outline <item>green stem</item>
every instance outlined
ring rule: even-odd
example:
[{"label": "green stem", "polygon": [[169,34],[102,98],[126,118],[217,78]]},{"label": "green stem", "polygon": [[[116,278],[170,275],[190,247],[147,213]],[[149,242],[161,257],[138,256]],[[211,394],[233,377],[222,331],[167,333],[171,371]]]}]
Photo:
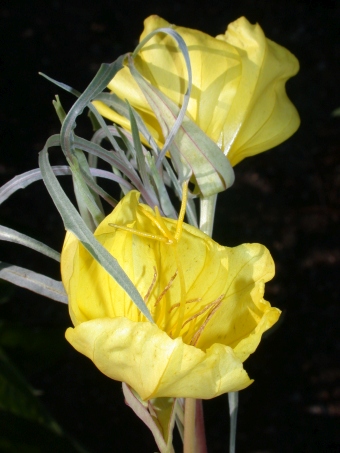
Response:
[{"label": "green stem", "polygon": [[196,417],[196,399],[190,398],[185,398],[184,417],[184,436],[183,449],[183,453],[196,453],[196,437],[195,433]]},{"label": "green stem", "polygon": [[[200,230],[202,231],[211,237],[213,229],[217,195],[216,194],[209,197],[201,198],[200,203]],[[236,439],[237,416],[238,408],[238,392],[232,392],[228,394],[229,407],[230,419],[230,434],[229,453],[235,453]]]},{"label": "green stem", "polygon": [[200,227],[199,225],[200,230],[206,234],[211,237],[213,229],[217,194],[208,197],[204,197],[200,199]]},{"label": "green stem", "polygon": [[231,392],[229,393],[228,394],[229,410],[230,416],[230,432],[229,449],[229,453],[235,453],[236,443],[236,433],[237,423],[238,401],[238,392]]}]

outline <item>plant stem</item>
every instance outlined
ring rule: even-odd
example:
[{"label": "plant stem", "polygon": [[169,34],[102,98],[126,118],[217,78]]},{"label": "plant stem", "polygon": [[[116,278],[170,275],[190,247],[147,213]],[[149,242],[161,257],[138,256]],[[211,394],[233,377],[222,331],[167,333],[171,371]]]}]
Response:
[{"label": "plant stem", "polygon": [[199,225],[200,230],[206,234],[211,237],[213,229],[217,194],[200,199],[200,227]]},{"label": "plant stem", "polygon": [[[200,230],[211,237],[213,229],[217,195],[216,194],[209,197],[201,198],[200,203]],[[229,407],[230,419],[230,434],[229,453],[235,453],[236,439],[237,418],[238,406],[238,392],[232,392],[228,394]]]},{"label": "plant stem", "polygon": [[229,449],[229,453],[235,453],[236,445],[236,433],[237,423],[238,401],[238,392],[231,392],[229,393],[228,394],[229,410],[230,416],[230,430]]},{"label": "plant stem", "polygon": [[196,401],[196,425],[195,423],[196,429],[196,443],[197,453],[207,453],[207,448],[205,432],[204,421],[203,407],[202,400],[198,399]]},{"label": "plant stem", "polygon": [[[204,424],[202,401],[189,398],[185,399],[184,418],[184,453],[206,453],[207,451]],[[200,230],[211,237],[213,228],[217,195],[213,195],[205,198],[201,198],[200,203]]]},{"label": "plant stem", "polygon": [[196,399],[190,398],[185,398],[184,417],[184,436],[183,449],[183,453],[197,453],[196,446],[196,437],[195,433],[196,417]]}]

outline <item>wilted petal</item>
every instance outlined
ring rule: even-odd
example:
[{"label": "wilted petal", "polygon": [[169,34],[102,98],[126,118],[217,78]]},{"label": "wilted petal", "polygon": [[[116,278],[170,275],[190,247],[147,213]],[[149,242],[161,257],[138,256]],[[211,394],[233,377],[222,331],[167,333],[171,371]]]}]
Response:
[{"label": "wilted petal", "polygon": [[65,336],[75,349],[90,358],[101,371],[110,378],[128,383],[144,400],[159,397],[187,397],[208,399],[230,391],[236,391],[245,388],[252,382],[243,368],[242,363],[235,355],[230,347],[216,344],[204,352],[197,348],[184,344],[181,338],[172,339],[155,325],[147,322],[143,323],[136,323],[124,318],[109,319],[105,318],[83,323],[73,329],[68,329]]}]

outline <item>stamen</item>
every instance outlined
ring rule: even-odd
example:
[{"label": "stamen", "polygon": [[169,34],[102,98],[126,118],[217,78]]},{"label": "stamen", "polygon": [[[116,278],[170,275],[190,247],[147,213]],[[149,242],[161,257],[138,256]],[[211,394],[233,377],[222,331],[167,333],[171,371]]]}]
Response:
[{"label": "stamen", "polygon": [[177,311],[177,320],[174,335],[175,338],[179,336],[182,326],[185,313],[185,307],[186,293],[187,295],[186,288],[184,274],[181,261],[178,255],[177,243],[175,243],[173,248],[178,271],[179,275],[180,287],[180,293],[179,297],[180,305]]},{"label": "stamen", "polygon": [[185,215],[186,208],[188,196],[188,181],[187,181],[183,183],[182,190],[182,199],[180,211],[177,223],[176,231],[175,236],[176,242],[178,242],[180,238],[182,231],[182,227]]},{"label": "stamen", "polygon": [[199,338],[204,329],[211,318],[215,313],[218,309],[225,295],[223,293],[213,304],[215,305],[207,317],[204,322],[196,332],[194,336],[192,338],[190,342],[190,344],[194,346],[196,345]]},{"label": "stamen", "polygon": [[[182,233],[183,225],[188,197],[188,180],[182,185],[182,201],[176,227],[175,234],[172,233],[167,226],[165,221],[161,216],[160,211],[156,205],[154,209],[155,215],[139,205],[139,208],[146,217],[155,225],[162,235],[153,234],[109,222],[109,226],[146,238],[159,241],[172,246],[172,253],[174,253],[177,269],[175,273],[171,278],[169,282],[162,292],[157,298],[154,307],[158,307],[157,306],[172,285],[177,275],[179,275],[179,286],[180,291],[179,298],[180,302],[176,304],[170,309],[169,314],[174,308],[178,308],[177,314],[177,320],[174,327],[174,337],[178,337],[183,326],[183,321],[185,314],[185,307],[186,303],[196,302],[201,299],[194,299],[186,302],[186,287],[183,269],[177,246]],[[157,272],[154,267],[155,273],[150,286],[144,298],[144,303],[148,302],[155,285],[157,278]],[[161,306],[158,322],[162,321],[166,314],[166,306]],[[210,307],[206,307],[203,312],[209,308]]]},{"label": "stamen", "polygon": [[155,267],[153,265],[154,273],[153,279],[149,288],[144,298],[144,302],[147,303],[149,299],[151,293],[153,289],[156,282],[157,276],[157,271]]},{"label": "stamen", "polygon": [[201,310],[195,314],[185,321],[185,322],[182,326],[182,328],[188,323],[202,314],[206,311],[212,306],[216,305],[216,303],[219,303],[220,299],[224,297],[224,295],[222,295],[216,300],[208,304]]},{"label": "stamen", "polygon": [[170,314],[173,309],[179,307],[180,305],[180,303],[177,303],[173,305],[168,312]]},{"label": "stamen", "polygon": [[155,215],[149,212],[141,206],[138,207],[143,211],[143,213],[159,230],[164,236],[155,235],[137,230],[137,229],[124,226],[112,223],[109,223],[109,226],[125,231],[129,232],[138,236],[160,241],[170,245],[173,244],[179,240],[181,235],[182,230],[182,226],[185,214],[186,207],[188,195],[188,182],[184,182],[182,188],[182,198],[181,207],[177,223],[175,235],[172,234],[168,228],[160,214],[159,210],[157,206],[154,207]]},{"label": "stamen", "polygon": [[140,207],[143,211],[144,215],[152,221],[165,237],[162,238],[163,242],[165,242],[169,244],[171,244],[174,242],[174,238],[166,226],[161,216],[160,215],[158,208],[156,206],[155,209],[156,217],[141,207]]},{"label": "stamen", "polygon": [[113,227],[117,229],[123,230],[136,235],[150,239],[155,240],[161,241],[162,242],[169,243],[167,238],[162,236],[157,235],[153,235],[149,233],[143,232],[136,229],[119,225],[113,223],[109,223],[109,226]]},{"label": "stamen", "polygon": [[[185,301],[185,304],[190,303],[197,302],[201,300],[201,298],[197,298],[193,299]],[[168,312],[170,314],[173,309],[179,307],[180,305],[180,303],[177,303],[173,305]]]},{"label": "stamen", "polygon": [[158,222],[157,225],[161,230],[163,233],[163,234],[167,236],[169,241],[169,244],[173,244],[176,240],[166,225],[163,219],[160,214],[159,210],[157,206],[155,206],[156,221]]},{"label": "stamen", "polygon": [[176,270],[175,274],[172,276],[169,282],[162,292],[158,297],[154,305],[156,307],[161,300],[165,294],[170,288],[178,273],[178,270]]},{"label": "stamen", "polygon": [[186,301],[185,303],[187,304],[188,303],[198,302],[202,300],[202,298],[194,298],[196,299],[191,299]]}]

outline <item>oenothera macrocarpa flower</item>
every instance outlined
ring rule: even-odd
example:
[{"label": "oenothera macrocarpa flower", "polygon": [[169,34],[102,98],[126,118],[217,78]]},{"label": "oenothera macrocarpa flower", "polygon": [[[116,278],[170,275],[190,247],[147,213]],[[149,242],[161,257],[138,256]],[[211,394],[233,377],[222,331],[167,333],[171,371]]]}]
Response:
[{"label": "oenothera macrocarpa flower", "polygon": [[[300,121],[297,111],[287,96],[284,86],[287,80],[298,72],[299,67],[298,60],[285,48],[266,38],[259,24],[252,25],[243,17],[230,24],[224,34],[219,35],[215,38],[196,30],[172,25],[160,17],[154,15],[147,18],[144,23],[145,28],[139,40],[144,39],[150,32],[163,27],[171,27],[179,33],[187,45],[192,68],[193,86],[186,115],[197,124],[222,150],[233,166],[246,157],[265,151],[279,144],[288,138],[297,130]],[[183,103],[184,94],[187,88],[187,70],[180,50],[173,39],[168,35],[160,33],[152,37],[144,46],[135,59],[135,64],[140,73],[153,85],[179,106]],[[124,67],[108,85],[109,89],[123,100],[127,99],[144,120],[152,135],[161,145],[165,142],[162,131],[149,104],[132,75],[128,67]],[[94,101],[95,105],[101,114],[130,130],[129,120],[121,116],[102,102]]]},{"label": "oenothera macrocarpa flower", "polygon": [[127,383],[145,400],[157,397],[190,397],[208,399],[230,391],[236,391],[247,387],[251,382],[241,363],[258,347],[262,334],[277,321],[280,311],[263,299],[264,283],[274,276],[274,265],[268,250],[261,244],[245,244],[232,248],[221,246],[199,230],[182,222],[160,217],[159,212],[139,203],[139,193],[131,190],[98,227],[94,234],[96,238],[118,261],[145,300],[155,323],[148,322],[125,292],[85,249],[73,234],[67,233],[62,253],[61,263],[62,279],[69,298],[69,310],[74,327],[67,330],[66,337],[75,349],[89,357],[102,372],[113,379]]}]

